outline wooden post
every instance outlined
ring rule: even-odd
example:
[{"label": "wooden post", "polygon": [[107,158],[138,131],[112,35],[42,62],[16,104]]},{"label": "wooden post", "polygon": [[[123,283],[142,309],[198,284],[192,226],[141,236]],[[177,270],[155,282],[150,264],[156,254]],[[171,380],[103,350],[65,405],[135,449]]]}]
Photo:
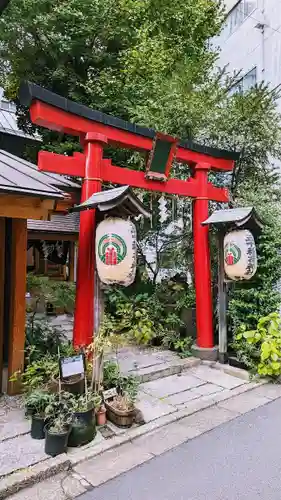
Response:
[{"label": "wooden post", "polygon": [[[27,244],[27,221],[23,219],[12,219],[12,239],[11,262],[11,286],[10,309],[9,344],[8,378],[15,372],[23,369],[24,361],[25,335],[25,327],[26,305],[25,301],[26,285],[26,266]],[[18,383],[8,381],[8,394],[14,394],[18,392],[19,388]]]},{"label": "wooden post", "polygon": [[[101,282],[98,275],[97,269],[95,267],[95,287],[94,292],[95,290],[94,301],[94,323],[95,327],[94,336],[98,336],[100,327],[101,327],[103,321],[104,309],[104,294],[102,289]],[[96,356],[94,370],[95,390],[98,390],[98,382],[102,382],[103,376],[103,367],[104,353],[100,353],[100,355]]]},{"label": "wooden post", "polygon": [[74,281],[74,277],[75,259],[75,242],[72,242],[72,240],[69,244],[69,269],[68,280],[72,282]]},{"label": "wooden post", "polygon": [[219,363],[227,363],[227,296],[225,279],[224,264],[224,249],[223,245],[224,237],[224,232],[220,230],[218,234],[218,312],[219,334]]},{"label": "wooden post", "polygon": [[3,365],[3,359],[4,337],[4,294],[5,272],[5,218],[0,218],[0,394],[2,391],[2,387]]}]

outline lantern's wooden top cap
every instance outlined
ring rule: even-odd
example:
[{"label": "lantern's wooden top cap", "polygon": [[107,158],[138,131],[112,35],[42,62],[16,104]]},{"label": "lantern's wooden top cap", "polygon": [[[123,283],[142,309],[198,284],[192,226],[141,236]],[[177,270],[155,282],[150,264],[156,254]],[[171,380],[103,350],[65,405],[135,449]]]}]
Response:
[{"label": "lantern's wooden top cap", "polygon": [[118,188],[110,189],[93,194],[89,199],[69,210],[71,212],[78,212],[96,208],[103,213],[125,216],[137,216],[141,214],[145,217],[150,218],[150,213],[143,204],[137,197],[129,186],[123,186]]},{"label": "lantern's wooden top cap", "polygon": [[246,229],[250,229],[254,231],[259,231],[263,228],[263,224],[258,215],[254,207],[242,207],[238,208],[222,210],[215,211],[206,221],[202,222],[202,225],[226,226],[231,227],[229,226]]}]

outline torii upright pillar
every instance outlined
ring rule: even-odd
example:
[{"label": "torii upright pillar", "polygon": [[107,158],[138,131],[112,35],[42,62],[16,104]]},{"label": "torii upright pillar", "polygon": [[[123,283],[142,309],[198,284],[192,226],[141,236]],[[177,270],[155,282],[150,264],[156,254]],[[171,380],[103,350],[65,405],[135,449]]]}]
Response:
[{"label": "torii upright pillar", "polygon": [[208,218],[209,212],[209,201],[207,196],[208,178],[208,173],[211,166],[206,163],[198,163],[195,167],[195,179],[198,183],[200,196],[196,197],[193,206],[193,226],[194,248],[194,271],[196,299],[196,314],[197,342],[193,349],[198,356],[202,359],[215,360],[217,357],[217,348],[214,347],[213,324],[212,290],[211,285],[210,249],[209,240],[209,234],[208,227],[201,224]]},{"label": "torii upright pillar", "polygon": [[[94,333],[94,310],[95,266],[95,239],[96,217],[95,210],[81,211],[80,218],[79,242],[78,251],[76,292],[76,299],[74,321],[74,331],[73,342],[75,347],[80,347],[88,345],[92,342]],[[107,139],[104,135],[97,133],[88,133],[85,138],[84,155],[85,153],[85,176],[83,180],[82,189],[81,202],[85,201],[93,194],[101,190],[101,171],[103,152],[103,146],[107,143]]]}]

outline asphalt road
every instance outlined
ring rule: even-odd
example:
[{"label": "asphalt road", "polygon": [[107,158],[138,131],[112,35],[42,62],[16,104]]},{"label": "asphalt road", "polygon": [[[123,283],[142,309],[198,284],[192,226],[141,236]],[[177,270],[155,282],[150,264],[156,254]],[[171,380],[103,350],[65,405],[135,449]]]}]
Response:
[{"label": "asphalt road", "polygon": [[79,497],[80,500],[211,500],[281,500],[281,398],[267,405],[225,424],[178,447],[110,481]]}]

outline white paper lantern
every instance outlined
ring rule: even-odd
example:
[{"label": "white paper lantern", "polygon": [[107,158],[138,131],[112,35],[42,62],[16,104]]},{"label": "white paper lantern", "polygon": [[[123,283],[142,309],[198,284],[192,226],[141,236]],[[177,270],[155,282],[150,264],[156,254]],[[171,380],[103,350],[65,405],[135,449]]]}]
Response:
[{"label": "white paper lantern", "polygon": [[135,278],[136,273],[137,253],[136,229],[134,224],[130,221],[119,218],[108,218],[103,221],[97,226],[96,233],[96,255],[97,269],[100,280],[105,284],[111,285],[115,284],[119,284],[124,286],[128,286],[132,284]]},{"label": "white paper lantern", "polygon": [[227,234],[224,239],[224,266],[225,272],[230,279],[235,280],[243,280],[241,279],[249,280],[255,275],[257,268],[257,256],[254,238],[249,230],[240,230],[236,231],[233,231]]}]

